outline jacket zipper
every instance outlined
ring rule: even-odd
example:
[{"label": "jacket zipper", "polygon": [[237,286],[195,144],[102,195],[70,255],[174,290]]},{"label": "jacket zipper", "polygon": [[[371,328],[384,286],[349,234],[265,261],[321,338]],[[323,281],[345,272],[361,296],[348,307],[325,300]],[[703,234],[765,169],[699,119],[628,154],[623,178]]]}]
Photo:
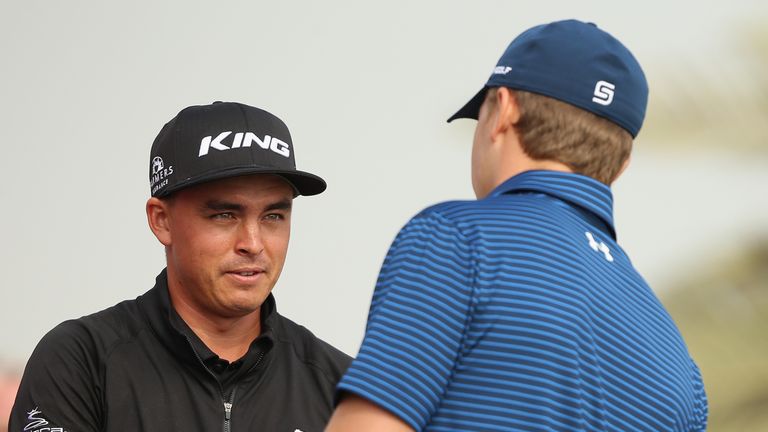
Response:
[{"label": "jacket zipper", "polygon": [[236,386],[234,386],[230,395],[229,402],[223,402],[225,411],[224,428],[224,432],[230,432],[231,413],[234,400],[236,391]]},{"label": "jacket zipper", "polygon": [[[220,392],[222,403],[224,407],[224,421],[223,428],[224,432],[231,432],[231,416],[237,385],[233,385],[229,400],[228,402],[224,395],[223,389],[217,377],[207,368],[189,339],[186,335],[184,336],[198,361],[206,371],[217,383]],[[262,351],[253,366],[249,370],[249,371],[258,365],[264,356],[264,352]]]}]

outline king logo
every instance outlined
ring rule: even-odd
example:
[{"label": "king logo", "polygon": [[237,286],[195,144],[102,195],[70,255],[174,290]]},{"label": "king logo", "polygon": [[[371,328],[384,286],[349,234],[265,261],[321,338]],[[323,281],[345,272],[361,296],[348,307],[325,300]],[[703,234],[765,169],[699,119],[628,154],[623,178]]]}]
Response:
[{"label": "king logo", "polygon": [[251,132],[241,132],[235,133],[228,147],[223,141],[231,135],[233,131],[226,131],[218,134],[215,138],[212,136],[206,136],[201,140],[198,157],[206,156],[211,149],[224,151],[241,148],[249,148],[254,143],[264,150],[268,150],[285,157],[290,157],[290,148],[287,143],[277,138],[266,135],[261,139],[255,134]]}]

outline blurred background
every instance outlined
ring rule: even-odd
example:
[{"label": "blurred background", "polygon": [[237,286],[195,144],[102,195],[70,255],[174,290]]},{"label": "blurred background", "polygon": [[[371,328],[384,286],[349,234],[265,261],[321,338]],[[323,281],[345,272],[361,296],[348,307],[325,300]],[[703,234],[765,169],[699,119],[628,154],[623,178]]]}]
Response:
[{"label": "blurred background", "polygon": [[703,372],[710,403],[710,431],[768,431],[768,135],[768,5],[764,1],[738,0],[705,5],[694,1],[651,0],[626,4],[613,1],[461,2],[396,0],[376,3],[331,0],[323,2],[73,1],[1,0],[0,5],[0,124],[4,150],[0,163],[0,432],[4,426],[24,365],[39,339],[58,322],[94,312],[148,291],[164,264],[162,250],[145,225],[144,204],[148,196],[148,149],[161,126],[185,106],[230,99],[265,108],[282,118],[292,131],[299,168],[322,175],[330,184],[326,194],[296,200],[290,254],[275,293],[280,311],[353,356],[359,346],[377,271],[391,240],[408,218],[430,203],[450,199],[470,199],[469,155],[474,123],[466,120],[447,125],[444,121],[483,85],[504,48],[514,36],[533,25],[569,17],[594,22],[626,43],[643,65],[652,88],[648,116],[636,143],[631,167],[614,186],[618,239],[671,312]]}]

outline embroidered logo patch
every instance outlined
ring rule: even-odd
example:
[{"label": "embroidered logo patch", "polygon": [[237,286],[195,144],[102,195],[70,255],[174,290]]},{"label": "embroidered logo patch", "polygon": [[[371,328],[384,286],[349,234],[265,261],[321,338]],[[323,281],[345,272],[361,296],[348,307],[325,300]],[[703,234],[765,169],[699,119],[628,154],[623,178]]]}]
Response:
[{"label": "embroidered logo patch", "polygon": [[44,418],[38,415],[43,413],[36,406],[33,410],[27,412],[28,416],[28,422],[22,431],[35,432],[67,432],[64,428],[58,427],[49,427],[49,422]]}]

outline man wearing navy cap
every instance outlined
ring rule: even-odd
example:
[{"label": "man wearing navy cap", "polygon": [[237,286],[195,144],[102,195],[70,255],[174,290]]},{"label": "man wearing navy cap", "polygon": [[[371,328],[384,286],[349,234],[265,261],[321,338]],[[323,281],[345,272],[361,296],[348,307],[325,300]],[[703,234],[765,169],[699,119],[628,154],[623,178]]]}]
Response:
[{"label": "man wearing navy cap", "polygon": [[427,208],[410,220],[395,239],[383,264],[371,304],[365,337],[359,353],[337,387],[338,405],[327,431],[700,431],[706,428],[707,402],[700,374],[671,318],[618,245],[613,222],[611,184],[627,166],[633,139],[643,123],[648,92],[645,76],[632,54],[615,38],[591,24],[570,20],[532,27],[511,42],[482,90],[451,118],[477,119],[472,154],[472,184],[478,200],[446,202]]},{"label": "man wearing navy cap", "polygon": [[165,249],[167,267],[157,276],[155,287],[139,297],[86,317],[61,323],[41,340],[27,365],[10,419],[10,430],[58,432],[69,431],[318,431],[325,425],[331,413],[335,385],[351,359],[278,313],[271,291],[279,278],[286,256],[289,239],[292,201],[296,195],[314,195],[323,192],[327,184],[319,177],[296,169],[292,139],[284,122],[266,111],[238,103],[220,103],[186,108],[162,128],[152,147],[149,167],[150,197],[145,207],[150,228]]}]

